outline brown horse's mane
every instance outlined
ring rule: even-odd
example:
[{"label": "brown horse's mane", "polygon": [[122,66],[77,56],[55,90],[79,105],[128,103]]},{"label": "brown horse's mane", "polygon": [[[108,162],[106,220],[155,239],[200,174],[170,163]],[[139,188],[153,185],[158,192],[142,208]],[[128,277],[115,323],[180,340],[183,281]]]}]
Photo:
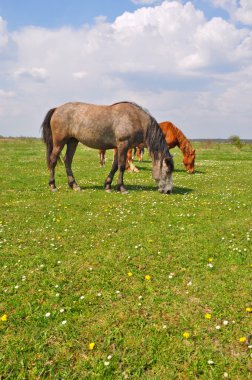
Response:
[{"label": "brown horse's mane", "polygon": [[[147,147],[151,156],[152,156],[154,160],[161,159],[161,163],[164,158],[172,158],[167,144],[163,133],[160,127],[155,118],[151,115],[147,109],[145,109],[137,104],[133,102],[125,101],[124,101],[112,104],[112,106],[123,103],[126,103],[131,104],[141,110],[149,116],[151,121],[146,132],[145,141]],[[168,161],[171,166],[173,171],[173,163],[172,159]],[[161,158],[160,156],[161,153]]]},{"label": "brown horse's mane", "polygon": [[183,153],[183,154],[188,155],[192,154],[194,149],[189,141],[179,128],[177,128],[174,124],[170,122],[169,125],[174,135],[177,139],[178,143],[178,147],[180,148]]}]

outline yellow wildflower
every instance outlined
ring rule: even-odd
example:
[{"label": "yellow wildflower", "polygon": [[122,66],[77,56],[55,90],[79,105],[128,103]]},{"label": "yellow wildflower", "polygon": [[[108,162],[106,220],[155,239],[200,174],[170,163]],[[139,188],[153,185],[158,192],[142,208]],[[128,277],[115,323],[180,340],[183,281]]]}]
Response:
[{"label": "yellow wildflower", "polygon": [[205,315],[205,319],[206,319],[210,320],[212,317],[213,316],[209,313],[206,313]]},{"label": "yellow wildflower", "polygon": [[208,260],[208,262],[213,262],[213,258],[211,256]]},{"label": "yellow wildflower", "polygon": [[184,332],[183,335],[184,338],[187,339],[190,337],[190,333],[188,332]]},{"label": "yellow wildflower", "polygon": [[5,322],[6,320],[7,322],[7,315],[5,314],[1,316],[1,321]]},{"label": "yellow wildflower", "polygon": [[246,313],[247,312],[251,313],[252,312],[252,308],[251,307],[247,307],[246,309]]},{"label": "yellow wildflower", "polygon": [[89,344],[89,350],[93,350],[95,346],[95,344],[96,343],[92,342],[90,343]]},{"label": "yellow wildflower", "polygon": [[150,275],[146,275],[145,278],[145,280],[149,281],[151,278],[151,276]]},{"label": "yellow wildflower", "polygon": [[130,277],[133,276],[132,272],[128,272],[128,276]]},{"label": "yellow wildflower", "polygon": [[246,337],[241,337],[240,336],[239,341],[242,343],[246,342]]}]

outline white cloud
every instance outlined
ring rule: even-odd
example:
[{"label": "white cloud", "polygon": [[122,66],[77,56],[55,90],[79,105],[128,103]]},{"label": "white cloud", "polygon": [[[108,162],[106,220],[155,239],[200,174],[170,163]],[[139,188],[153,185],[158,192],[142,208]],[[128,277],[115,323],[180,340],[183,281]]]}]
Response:
[{"label": "white cloud", "polygon": [[230,15],[230,16],[232,20],[240,22],[245,25],[252,25],[252,1],[250,0],[212,0],[213,5],[217,7],[219,7],[227,11]]},{"label": "white cloud", "polygon": [[5,98],[10,98],[15,96],[15,92],[12,91],[8,91],[0,89],[0,97]]},{"label": "white cloud", "polygon": [[[203,12],[198,10],[189,2],[184,5],[177,1],[165,1],[160,5],[141,8],[131,13],[125,12],[112,23],[107,22],[105,18],[101,18],[92,26],[84,26],[78,29],[67,27],[52,29],[28,27],[14,33],[7,33],[6,22],[0,20],[0,36],[5,35],[4,51],[11,47],[12,55],[3,54],[4,59],[0,61],[1,126],[8,128],[7,134],[38,135],[41,122],[47,110],[64,102],[78,100],[95,103],[106,104],[122,100],[132,100],[149,109],[159,121],[169,119],[177,123],[189,137],[229,137],[234,128],[242,128],[240,132],[252,137],[250,123],[252,112],[249,107],[252,90],[251,71],[252,51],[252,31],[247,28],[237,28],[235,24],[220,18],[214,18],[207,20]],[[233,7],[233,1],[219,1],[219,5]]]},{"label": "white cloud", "polygon": [[251,0],[240,0],[240,7],[237,8],[235,15],[236,19],[242,23],[246,25],[252,25],[252,4]]},{"label": "white cloud", "polygon": [[159,0],[131,0],[132,2],[133,3],[137,5],[149,5],[153,4],[158,3],[161,1]]},{"label": "white cloud", "polygon": [[14,76],[17,77],[21,77],[30,78],[36,81],[45,81],[48,77],[48,73],[46,69],[44,68],[39,68],[33,67],[29,69],[27,68],[20,68],[14,72]]},{"label": "white cloud", "polygon": [[5,20],[0,16],[0,51],[7,45],[8,41],[8,36],[6,28],[7,24]]},{"label": "white cloud", "polygon": [[81,72],[76,72],[72,74],[75,79],[83,79],[86,75],[87,77],[87,72],[83,71],[79,71]]}]

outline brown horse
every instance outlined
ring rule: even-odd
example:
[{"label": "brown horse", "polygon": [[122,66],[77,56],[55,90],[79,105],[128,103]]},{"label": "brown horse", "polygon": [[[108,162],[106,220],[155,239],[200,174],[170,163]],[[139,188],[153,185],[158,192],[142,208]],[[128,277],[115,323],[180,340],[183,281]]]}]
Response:
[{"label": "brown horse", "polygon": [[42,136],[47,148],[47,162],[50,173],[49,185],[52,191],[56,191],[55,178],[55,168],[61,152],[64,146],[67,145],[66,154],[64,160],[69,186],[75,190],[81,190],[75,179],[71,167],[73,157],[79,142],[92,148],[103,150],[117,148],[117,152],[113,160],[112,168],[105,181],[105,190],[110,192],[114,175],[119,167],[119,173],[117,185],[117,190],[123,193],[127,191],[124,186],[123,178],[126,162],[126,158],[128,149],[141,143],[145,143],[149,151],[153,164],[152,174],[158,185],[160,193],[171,193],[173,185],[172,183],[173,161],[163,134],[156,120],[145,110],[134,103],[128,102],[123,102],[117,103],[107,106],[96,105],[77,102],[68,103],[48,111],[42,124]]},{"label": "brown horse", "polygon": [[[170,150],[176,146],[180,148],[183,154],[183,162],[185,166],[187,172],[191,174],[195,172],[194,163],[195,165],[195,150],[182,132],[182,131],[169,121],[166,121],[159,124],[162,130],[169,148]],[[132,152],[131,148],[127,153],[127,165],[130,171],[138,172],[138,170],[134,164],[133,159]],[[103,166],[105,165],[105,150],[99,150],[100,158],[100,165]],[[140,161],[139,157],[141,145],[137,149],[138,160]]]}]

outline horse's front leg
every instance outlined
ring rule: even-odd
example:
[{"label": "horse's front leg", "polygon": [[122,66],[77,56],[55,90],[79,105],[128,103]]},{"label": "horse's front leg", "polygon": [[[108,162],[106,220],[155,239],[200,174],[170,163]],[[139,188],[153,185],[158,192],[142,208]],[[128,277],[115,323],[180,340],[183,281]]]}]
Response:
[{"label": "horse's front leg", "polygon": [[105,156],[106,150],[99,150],[100,165],[101,167],[105,166],[105,160],[106,162]]},{"label": "horse's front leg", "polygon": [[116,149],[114,156],[112,167],[110,172],[108,176],[105,181],[105,191],[110,192],[111,192],[111,185],[115,174],[118,169],[118,152]]}]

